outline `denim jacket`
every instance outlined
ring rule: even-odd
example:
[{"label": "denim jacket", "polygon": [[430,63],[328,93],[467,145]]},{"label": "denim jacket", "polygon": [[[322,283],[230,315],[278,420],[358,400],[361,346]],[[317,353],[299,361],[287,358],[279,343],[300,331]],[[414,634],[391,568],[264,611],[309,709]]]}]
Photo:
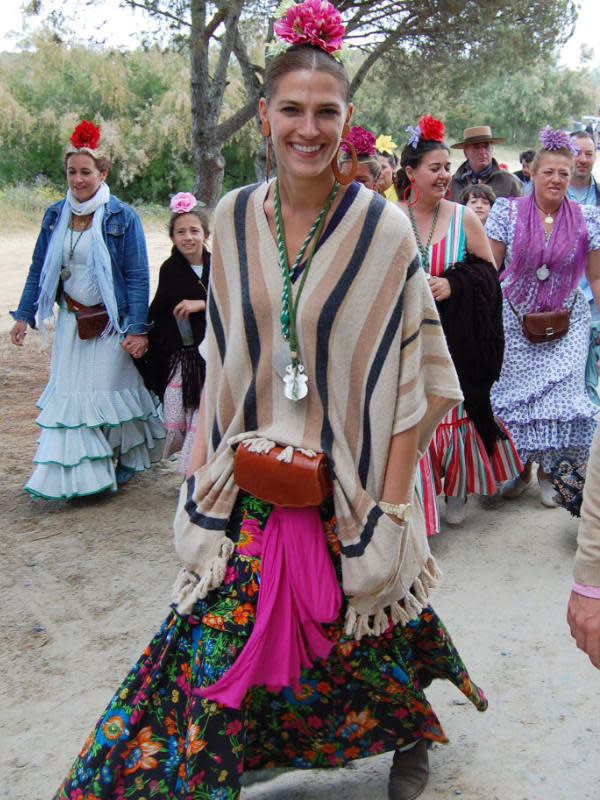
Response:
[{"label": "denim jacket", "polygon": [[[123,331],[132,334],[145,334],[149,327],[147,320],[149,296],[149,272],[145,238],[139,217],[131,207],[111,195],[107,204],[102,224],[104,237],[111,259],[114,290]],[[39,291],[39,280],[49,241],[65,201],[64,199],[51,205],[45,212],[33,255],[30,268],[17,310],[10,312],[14,319],[25,321],[35,329],[35,316]]]}]

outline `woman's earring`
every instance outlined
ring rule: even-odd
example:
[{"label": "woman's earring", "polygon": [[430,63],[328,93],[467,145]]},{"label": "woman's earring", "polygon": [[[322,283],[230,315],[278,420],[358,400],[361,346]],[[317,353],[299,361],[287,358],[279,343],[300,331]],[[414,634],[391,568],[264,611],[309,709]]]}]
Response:
[{"label": "woman's earring", "polygon": [[352,160],[352,166],[349,173],[341,173],[338,162],[339,147],[331,163],[331,167],[335,178],[341,185],[348,185],[353,181],[356,175],[358,167],[358,158],[353,144],[346,139],[349,132],[349,125],[345,123],[342,133],[342,138],[340,144],[344,143],[349,150]]},{"label": "woman's earring", "polygon": [[270,177],[270,139],[271,131],[270,124],[268,120],[263,120],[261,123],[261,131],[265,139],[265,154],[266,168],[265,166],[266,180],[268,181]]},{"label": "woman's earring", "polygon": [[[413,206],[418,202],[419,198],[419,190],[415,183],[414,178],[410,178],[410,183],[405,189],[403,193],[403,202],[409,206]],[[415,193],[415,199],[411,201],[407,200],[409,195],[413,189]]]}]

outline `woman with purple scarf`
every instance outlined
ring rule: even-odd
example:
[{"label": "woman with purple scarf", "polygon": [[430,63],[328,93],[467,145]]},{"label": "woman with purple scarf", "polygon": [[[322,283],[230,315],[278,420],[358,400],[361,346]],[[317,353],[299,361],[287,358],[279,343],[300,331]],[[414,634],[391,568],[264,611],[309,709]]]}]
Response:
[{"label": "woman with purple scarf", "polygon": [[[502,485],[501,494],[507,498],[519,497],[531,482],[532,462],[539,464],[537,474],[542,503],[549,507],[557,506],[549,474],[558,460],[565,457],[578,464],[586,461],[596,425],[594,416],[598,408],[587,399],[585,380],[589,333],[589,308],[578,284],[583,274],[587,276],[596,302],[600,301],[600,214],[595,207],[578,205],[565,196],[572,173],[574,146],[566,132],[545,127],[540,134],[541,147],[532,165],[533,192],[522,198],[498,198],[489,215],[486,228],[497,265],[505,259],[507,267],[502,276],[504,300],[505,354],[501,377],[492,390],[491,398],[495,413],[503,419],[525,465],[523,473]],[[562,309],[570,312],[568,331],[563,337],[550,341],[532,342],[523,334],[522,315],[534,312],[557,311]]]}]

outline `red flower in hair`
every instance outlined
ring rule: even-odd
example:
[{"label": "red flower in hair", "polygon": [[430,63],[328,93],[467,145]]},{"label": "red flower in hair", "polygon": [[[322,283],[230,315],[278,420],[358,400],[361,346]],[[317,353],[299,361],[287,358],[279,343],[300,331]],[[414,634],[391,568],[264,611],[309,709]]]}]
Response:
[{"label": "red flower in hair", "polygon": [[445,135],[445,128],[444,123],[431,116],[425,115],[420,118],[419,123],[419,127],[421,131],[421,139],[442,142]]},{"label": "red flower in hair", "polygon": [[90,121],[83,119],[76,127],[71,135],[70,140],[74,147],[79,148],[86,147],[93,150],[97,147],[100,137],[100,128]]},{"label": "red flower in hair", "polygon": [[[364,154],[375,154],[376,150],[376,137],[372,132],[365,129],[360,126],[356,125],[351,127],[345,139],[353,145],[357,155]],[[342,150],[349,152],[348,146],[343,141],[340,146]]]}]

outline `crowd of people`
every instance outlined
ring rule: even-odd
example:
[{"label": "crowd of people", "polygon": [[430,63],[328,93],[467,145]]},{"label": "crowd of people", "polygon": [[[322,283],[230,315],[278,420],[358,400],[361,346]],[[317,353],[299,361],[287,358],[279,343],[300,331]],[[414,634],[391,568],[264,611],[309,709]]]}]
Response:
[{"label": "crowd of people", "polygon": [[[596,432],[596,321],[600,302],[600,194],[592,174],[597,146],[589,133],[543,129],[538,149],[521,153],[521,170],[513,175],[492,157],[496,138],[488,125],[472,126],[448,147],[443,122],[423,115],[400,152],[392,137],[353,126],[348,76],[340,59],[343,25],[333,5],[306,0],[285,10],[274,26],[281,45],[268,63],[259,110],[261,128],[276,156],[277,177],[229,193],[218,203],[213,226],[206,209],[187,191],[173,195],[168,233],[173,247],[150,305],[147,255],[140,218],[106,186],[110,162],[99,145],[100,130],[85,119],[74,131],[65,157],[67,196],[46,211],[10,336],[21,347],[29,325],[46,336],[57,304],[49,381],[38,403],[41,433],[28,493],[62,500],[116,489],[160,457],[177,457],[184,480],[174,521],[176,550],[183,567],[175,582],[172,611],[110,702],[57,793],[56,800],[161,797],[238,799],[243,770],[270,766],[335,767],[374,753],[393,751],[388,788],[390,800],[411,800],[422,794],[429,772],[428,743],[447,739],[424,691],[435,677],[452,681],[480,712],[488,706],[428,598],[439,574],[427,537],[464,520],[469,495],[500,495],[510,502],[524,493],[535,475],[542,505],[557,507],[553,471],[559,462],[587,474],[568,622],[578,645],[600,669],[600,440]],[[466,159],[452,175],[450,149],[462,150]]]}]

